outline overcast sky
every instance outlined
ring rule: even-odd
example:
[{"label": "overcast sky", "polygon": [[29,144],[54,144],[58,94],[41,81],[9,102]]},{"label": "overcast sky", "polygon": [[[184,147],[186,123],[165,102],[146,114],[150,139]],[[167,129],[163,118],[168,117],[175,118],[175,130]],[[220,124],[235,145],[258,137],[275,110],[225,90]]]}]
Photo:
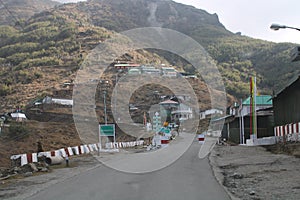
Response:
[{"label": "overcast sky", "polygon": [[300,27],[300,0],[225,0],[175,0],[175,1],[194,6],[198,8],[203,9],[210,13],[217,13],[222,24],[229,30],[233,32],[242,32],[242,34],[256,38],[278,42],[289,42],[300,43],[300,32],[292,29],[283,29],[276,31],[274,31],[269,28],[272,23],[277,23],[296,27]]},{"label": "overcast sky", "polygon": [[[276,31],[274,31],[269,28],[272,23],[277,23],[300,28],[300,0],[225,0],[174,0],[177,2],[192,5],[198,8],[203,9],[212,14],[217,13],[220,21],[230,32],[240,32],[244,35],[265,40],[277,42],[287,42],[300,43],[300,31],[289,29],[283,29]],[[56,0],[58,1],[73,2],[79,0]]]}]

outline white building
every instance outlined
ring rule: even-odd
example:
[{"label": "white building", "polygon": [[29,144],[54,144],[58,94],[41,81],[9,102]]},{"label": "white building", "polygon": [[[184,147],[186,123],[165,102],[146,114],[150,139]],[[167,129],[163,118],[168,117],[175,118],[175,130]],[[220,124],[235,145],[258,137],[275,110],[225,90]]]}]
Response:
[{"label": "white building", "polygon": [[177,77],[177,71],[172,67],[164,67],[160,68],[162,69],[162,76],[167,77],[174,77],[172,78]]},{"label": "white building", "polygon": [[200,119],[204,119],[210,116],[215,115],[222,115],[223,113],[223,111],[222,110],[213,108],[214,109],[211,109],[200,112]]},{"label": "white building", "polygon": [[26,115],[23,113],[12,113],[10,114],[13,119],[19,122],[23,121],[27,119]]},{"label": "white building", "polygon": [[177,110],[172,111],[171,113],[172,121],[182,121],[190,119],[194,118],[193,117],[193,113],[192,108],[191,108],[188,106],[184,104],[180,104]]}]

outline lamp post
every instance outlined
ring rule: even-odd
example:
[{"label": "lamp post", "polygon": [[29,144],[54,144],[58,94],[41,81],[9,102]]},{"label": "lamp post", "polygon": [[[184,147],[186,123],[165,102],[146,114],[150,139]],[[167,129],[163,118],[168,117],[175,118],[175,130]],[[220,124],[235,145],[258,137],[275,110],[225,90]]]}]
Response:
[{"label": "lamp post", "polygon": [[[280,29],[293,29],[299,31],[300,31],[300,28],[299,28],[283,25],[273,23],[270,27],[270,29],[274,30],[275,31],[279,30]],[[300,61],[300,46],[298,46],[294,48],[291,52],[292,62],[299,61]]]},{"label": "lamp post", "polygon": [[293,29],[299,31],[300,31],[300,28],[293,27],[284,25],[277,24],[273,23],[270,27],[270,29],[277,31],[277,30],[282,29],[287,29],[285,28],[289,29]]}]

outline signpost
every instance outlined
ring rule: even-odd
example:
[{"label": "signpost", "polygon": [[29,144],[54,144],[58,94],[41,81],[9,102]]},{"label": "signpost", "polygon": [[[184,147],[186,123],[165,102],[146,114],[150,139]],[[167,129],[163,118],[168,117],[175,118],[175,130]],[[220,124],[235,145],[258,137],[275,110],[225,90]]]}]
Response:
[{"label": "signpost", "polygon": [[116,139],[115,128],[115,124],[100,124],[99,127],[99,150],[100,152],[102,148],[101,137],[113,137],[113,142],[114,144]]}]

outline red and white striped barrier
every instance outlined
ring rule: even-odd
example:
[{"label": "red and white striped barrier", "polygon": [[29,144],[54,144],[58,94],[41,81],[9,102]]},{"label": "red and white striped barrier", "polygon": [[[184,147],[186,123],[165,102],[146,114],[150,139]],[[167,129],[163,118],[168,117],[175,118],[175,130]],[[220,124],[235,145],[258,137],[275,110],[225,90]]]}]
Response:
[{"label": "red and white striped barrier", "polygon": [[[87,144],[89,145],[84,145],[76,146],[72,147],[62,148],[58,150],[44,152],[13,155],[9,159],[14,160],[21,159],[21,166],[25,165],[29,163],[38,162],[38,157],[43,157],[41,156],[50,157],[60,156],[65,158],[68,157],[75,155],[87,154],[94,151],[98,151],[100,149],[99,144]],[[144,140],[138,140],[140,141],[124,142],[107,143],[105,148],[111,149],[132,147],[136,146],[140,146],[144,144]],[[106,151],[109,152],[109,150]],[[102,152],[104,151],[103,149]]]},{"label": "red and white striped barrier", "polygon": [[205,139],[205,135],[203,134],[199,134],[198,136],[198,140],[199,144],[203,144]]},{"label": "red and white striped barrier", "polygon": [[74,153],[71,147],[67,147],[66,149],[65,147],[65,151],[68,157],[75,155],[74,154]]},{"label": "red and white striped barrier", "polygon": [[166,136],[162,136],[161,139],[161,146],[163,147],[167,147],[168,146],[170,141],[169,139],[170,138]]},{"label": "red and white striped barrier", "polygon": [[152,146],[156,146],[167,147],[169,145],[170,141],[168,136],[155,135],[152,140]]},{"label": "red and white striped barrier", "polygon": [[142,146],[144,144],[144,140],[139,140],[139,141],[123,142],[114,142],[116,143],[110,142],[105,144],[105,146],[107,149],[111,149],[126,148],[138,146]]},{"label": "red and white striped barrier", "polygon": [[22,166],[28,163],[36,162],[38,161],[37,157],[37,153],[34,153],[30,154],[22,154],[21,157],[21,166]]},{"label": "red and white striped barrier", "polygon": [[31,163],[38,162],[38,157],[43,157],[41,156],[50,157],[60,156],[65,158],[68,157],[75,155],[87,154],[94,151],[98,151],[99,147],[98,148],[98,144],[90,144],[88,145],[84,145],[76,146],[72,147],[62,148],[58,150],[43,152],[14,155],[11,156],[10,159],[13,160],[21,159],[21,166]]},{"label": "red and white striped barrier", "polygon": [[299,123],[287,124],[282,126],[278,126],[274,127],[274,135],[277,137],[281,138],[285,136],[287,141],[298,141],[300,140],[299,136],[300,132],[300,121]]}]

